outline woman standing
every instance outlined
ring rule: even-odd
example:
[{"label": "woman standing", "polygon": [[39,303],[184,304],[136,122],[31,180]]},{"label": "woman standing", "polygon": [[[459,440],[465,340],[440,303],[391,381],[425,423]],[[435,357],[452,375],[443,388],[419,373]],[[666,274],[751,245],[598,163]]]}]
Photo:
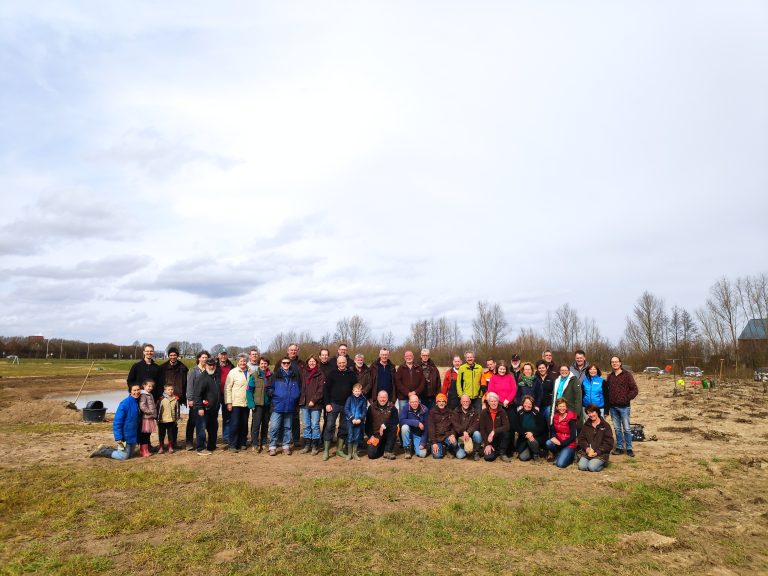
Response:
[{"label": "woman standing", "polygon": [[507,366],[502,362],[496,367],[496,373],[491,376],[488,388],[488,392],[495,392],[499,397],[500,404],[506,413],[510,424],[509,441],[507,455],[511,455],[515,445],[515,432],[517,429],[517,407],[515,403],[515,399],[517,392],[517,384],[514,376],[508,372]]},{"label": "woman standing", "polygon": [[550,414],[549,424],[552,426],[554,410],[557,401],[562,398],[566,400],[568,406],[576,416],[577,420],[577,429],[581,427],[582,404],[583,398],[582,386],[577,377],[572,374],[568,365],[563,364],[559,368],[559,376],[554,384],[552,416]]},{"label": "woman standing", "polygon": [[532,396],[534,405],[540,412],[542,404],[542,395],[541,380],[535,379],[533,366],[530,362],[526,362],[522,366],[520,377],[517,383],[517,391],[515,399],[515,406],[521,407],[524,396]]},{"label": "woman standing", "polygon": [[542,359],[536,362],[536,373],[534,379],[534,386],[538,385],[541,390],[541,400],[539,406],[546,421],[549,423],[552,409],[554,382],[549,370],[549,364]]},{"label": "woman standing", "polygon": [[233,453],[239,452],[240,448],[246,446],[248,429],[248,422],[249,412],[247,394],[248,384],[250,375],[247,367],[248,358],[247,354],[242,353],[237,355],[237,367],[230,370],[226,377],[224,394],[225,398],[226,409],[230,414],[229,447]]},{"label": "woman standing", "polygon": [[324,373],[319,368],[317,359],[313,355],[308,358],[302,371],[302,384],[299,404],[303,428],[304,446],[301,453],[310,453],[316,456],[319,452],[321,442],[320,429],[320,419],[323,407],[323,391],[325,383]]},{"label": "woman standing", "polygon": [[[605,416],[605,400],[608,394],[608,385],[605,379],[601,377],[601,372],[598,366],[594,364],[591,364],[587,367],[585,376],[582,383],[583,391],[583,405],[586,406],[590,404],[597,406],[600,412],[601,416]],[[586,408],[585,410],[585,418],[586,416]]]},{"label": "woman standing", "polygon": [[269,368],[269,358],[261,357],[258,362],[258,367],[249,377],[247,395],[248,407],[252,410],[251,429],[251,449],[259,453],[263,450],[263,445],[268,443],[269,439],[270,401],[267,391],[271,381],[271,372]]}]

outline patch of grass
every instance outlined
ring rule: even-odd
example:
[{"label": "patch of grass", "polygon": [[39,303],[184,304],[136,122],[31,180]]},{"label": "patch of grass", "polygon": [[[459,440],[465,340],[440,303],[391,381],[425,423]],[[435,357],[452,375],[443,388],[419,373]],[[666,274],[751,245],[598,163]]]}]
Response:
[{"label": "patch of grass", "polygon": [[[185,572],[193,562],[197,569],[212,573],[261,573],[280,574],[317,573],[324,566],[332,566],[335,574],[400,573],[403,565],[423,566],[426,550],[431,558],[451,558],[451,570],[475,573],[496,570],[503,554],[507,572],[527,572],[524,554],[515,562],[505,555],[508,550],[533,550],[555,556],[565,547],[578,555],[614,542],[619,534],[646,529],[672,535],[699,507],[677,484],[613,483],[613,491],[576,496],[564,483],[522,477],[510,481],[490,473],[447,479],[438,473],[399,474],[390,493],[386,485],[393,482],[370,476],[306,479],[288,488],[207,479],[190,470],[136,470],[128,463],[107,465],[73,469],[50,467],[0,471],[4,492],[0,502],[0,564],[2,573],[88,573]],[[101,555],[83,555],[89,543],[107,538],[121,548],[119,563]],[[406,508],[386,506],[396,493],[409,503]],[[422,573],[445,572],[444,564],[423,567]],[[370,492],[381,495],[379,507],[371,504]],[[542,574],[552,570],[554,563],[542,567]]]}]

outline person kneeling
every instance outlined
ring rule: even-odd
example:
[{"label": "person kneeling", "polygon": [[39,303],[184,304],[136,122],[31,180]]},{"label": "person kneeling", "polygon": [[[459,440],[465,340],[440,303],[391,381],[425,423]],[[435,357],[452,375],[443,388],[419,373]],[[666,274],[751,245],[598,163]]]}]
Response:
[{"label": "person kneeling", "polygon": [[455,428],[455,413],[447,408],[447,396],[441,393],[436,395],[435,403],[435,407],[429,411],[428,418],[429,441],[433,458],[438,459],[442,459],[446,451],[454,457],[458,447],[457,438],[457,432]]},{"label": "person kneeling", "polygon": [[104,457],[119,460],[125,460],[131,457],[135,451],[138,440],[139,422],[141,418],[141,413],[139,407],[139,399],[141,392],[141,387],[137,384],[132,384],[129,395],[120,402],[113,421],[113,435],[117,445],[116,449],[102,444],[91,453],[89,457]]},{"label": "person kneeling", "polygon": [[510,458],[506,454],[510,438],[510,424],[506,411],[500,408],[499,397],[495,392],[489,392],[486,398],[488,405],[488,409],[482,410],[479,420],[479,428],[483,443],[483,456],[486,461],[494,461],[500,454],[502,462],[511,462]]},{"label": "person kneeling", "polygon": [[555,412],[552,417],[552,421],[550,431],[551,438],[546,442],[546,446],[554,458],[556,465],[560,468],[564,468],[570,465],[573,461],[576,448],[577,428],[577,417],[572,411],[568,410],[568,402],[563,398],[559,398],[555,403]]},{"label": "person kneeling", "polygon": [[398,416],[397,409],[389,401],[388,393],[383,390],[378,392],[376,400],[369,408],[366,423],[369,438],[367,449],[368,459],[376,459],[382,457],[393,460],[395,459],[394,448],[398,423]]},{"label": "person kneeling", "polygon": [[599,406],[590,403],[585,409],[588,420],[583,426],[577,438],[578,469],[582,471],[599,472],[607,465],[610,453],[614,446],[614,441],[612,429],[601,416]]},{"label": "person kneeling", "polygon": [[522,398],[522,404],[517,410],[517,416],[519,436],[516,446],[516,450],[520,461],[538,460],[540,451],[543,447],[547,438],[547,428],[546,421],[534,404],[534,397],[527,395]]},{"label": "person kneeling", "polygon": [[403,404],[401,408],[399,418],[401,429],[401,436],[404,453],[406,459],[411,459],[411,447],[418,457],[423,458],[427,456],[427,441],[428,411],[427,407],[421,404],[419,397],[415,394],[411,394],[407,404]]}]

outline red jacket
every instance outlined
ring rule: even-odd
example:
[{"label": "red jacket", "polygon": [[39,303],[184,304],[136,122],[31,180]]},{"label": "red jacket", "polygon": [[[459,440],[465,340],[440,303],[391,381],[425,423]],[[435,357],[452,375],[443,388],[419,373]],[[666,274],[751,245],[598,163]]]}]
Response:
[{"label": "red jacket", "polygon": [[576,448],[577,442],[576,443],[577,435],[576,429],[577,417],[572,411],[568,410],[563,418],[557,411],[553,416],[552,429],[553,434],[557,439],[561,441],[561,447]]}]

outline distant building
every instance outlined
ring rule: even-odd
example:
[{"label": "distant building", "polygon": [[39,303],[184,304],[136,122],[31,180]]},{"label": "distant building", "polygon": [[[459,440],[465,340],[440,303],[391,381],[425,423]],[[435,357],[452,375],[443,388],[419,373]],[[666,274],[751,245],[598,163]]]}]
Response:
[{"label": "distant building", "polygon": [[742,357],[747,365],[754,367],[768,363],[768,318],[750,319],[739,336],[739,347]]}]

